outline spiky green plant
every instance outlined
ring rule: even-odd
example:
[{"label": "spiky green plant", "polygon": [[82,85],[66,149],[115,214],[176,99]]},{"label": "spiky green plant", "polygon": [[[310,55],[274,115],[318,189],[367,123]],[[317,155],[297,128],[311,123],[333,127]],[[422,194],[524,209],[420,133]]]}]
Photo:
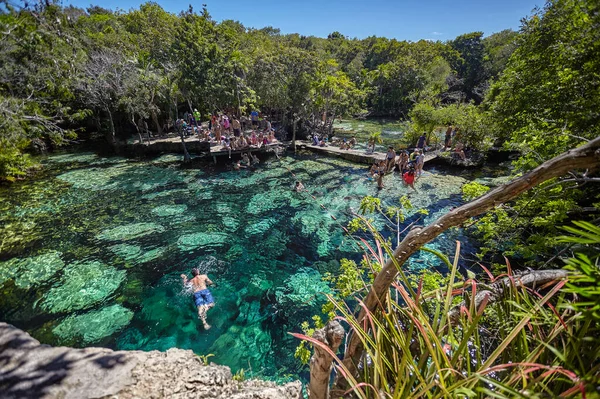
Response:
[{"label": "spiky green plant", "polygon": [[[585,316],[580,306],[594,306],[584,301],[577,304],[571,290],[564,290],[565,280],[553,281],[534,289],[519,284],[519,275],[512,272],[507,261],[507,275],[494,277],[488,271],[489,281],[462,278],[458,271],[459,244],[452,264],[445,255],[431,250],[449,267],[449,279],[446,287],[425,292],[421,280],[415,286],[398,265],[399,276],[388,295],[375,312],[367,312],[364,320],[357,320],[355,309],[350,308],[347,301],[327,295],[335,308],[338,319],[346,323],[353,334],[357,334],[364,349],[359,365],[360,375],[352,375],[340,359],[334,356],[337,373],[348,381],[348,391],[334,391],[334,396],[351,395],[361,398],[441,398],[446,397],[509,398],[573,397],[595,391],[600,379],[600,365],[598,357],[600,329],[598,321]],[[507,278],[508,283],[501,296],[491,303],[486,299],[478,303],[474,300],[478,291],[491,289],[502,278]],[[373,231],[379,251],[375,251],[363,241],[373,263],[384,263],[381,248],[392,258],[390,247],[377,232]],[[569,278],[569,286],[576,286],[584,274],[578,263],[569,262],[573,274]],[[301,333],[292,335],[327,349],[323,344]],[[450,320],[449,311],[458,306],[458,318]],[[366,310],[360,297],[355,297],[359,306]]]}]

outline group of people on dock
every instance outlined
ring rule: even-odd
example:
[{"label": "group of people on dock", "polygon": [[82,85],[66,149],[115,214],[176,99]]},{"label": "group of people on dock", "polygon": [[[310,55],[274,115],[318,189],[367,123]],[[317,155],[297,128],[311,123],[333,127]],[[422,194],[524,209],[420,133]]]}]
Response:
[{"label": "group of people on dock", "polygon": [[416,191],[414,184],[416,180],[422,175],[425,157],[423,149],[416,148],[411,154],[405,150],[397,154],[393,147],[389,146],[386,154],[386,158],[377,162],[373,163],[369,171],[369,178],[376,181],[379,189],[384,188],[383,177],[387,174],[392,173],[397,169],[400,173],[404,185],[410,187]]},{"label": "group of people on dock", "polygon": [[[259,118],[259,113],[253,110],[249,117],[243,117],[239,119],[235,116],[230,117],[225,114],[213,114],[205,125],[201,120],[201,115],[195,108],[192,113],[186,112],[181,119],[177,120],[176,124],[177,128],[181,135],[186,136],[192,136],[196,135],[200,141],[206,141],[224,147],[225,150],[239,150],[253,147],[256,148],[278,141],[275,137],[275,132],[270,121],[265,118]],[[247,132],[250,128],[252,132]]]}]

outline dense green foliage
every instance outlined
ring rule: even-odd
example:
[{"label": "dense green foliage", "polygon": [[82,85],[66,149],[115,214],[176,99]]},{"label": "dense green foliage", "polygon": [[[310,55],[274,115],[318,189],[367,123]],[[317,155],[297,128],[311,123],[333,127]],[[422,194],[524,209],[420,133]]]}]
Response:
[{"label": "dense green foliage", "polygon": [[[525,22],[516,42],[516,47],[505,68],[489,91],[482,110],[488,125],[496,132],[495,139],[504,142],[505,148],[519,151],[520,157],[514,164],[514,173],[526,172],[548,159],[600,135],[598,105],[600,101],[600,28],[600,4],[594,1],[557,0],[548,2],[545,8]],[[586,172],[547,182],[523,195],[513,202],[487,213],[474,227],[484,242],[482,253],[507,255],[522,264],[532,266],[549,259],[557,262],[556,254],[560,254],[565,245],[552,238],[559,235],[558,226],[576,218],[594,219],[598,217],[598,205],[600,197],[597,182]]]},{"label": "dense green foliage", "polygon": [[[354,312],[342,298],[363,299],[372,270],[381,270],[383,259],[367,254],[376,252],[370,247],[361,266],[348,262],[335,281],[338,296],[327,295],[336,315],[360,338],[365,350],[358,376],[354,376],[340,360],[335,360],[337,372],[349,379],[351,392],[358,398],[436,398],[451,397],[540,398],[548,396],[577,397],[581,394],[593,395],[600,379],[600,364],[597,357],[600,328],[597,299],[600,280],[597,263],[600,238],[600,229],[588,223],[577,222],[578,228],[566,227],[571,234],[560,239],[577,245],[577,253],[566,261],[570,274],[564,290],[565,281],[554,281],[537,290],[518,285],[519,277],[509,270],[510,282],[500,297],[476,303],[474,295],[482,290],[489,290],[502,279],[489,274],[487,279],[461,276],[457,269],[459,246],[453,264],[445,255],[433,251],[451,271],[445,278],[435,272],[427,271],[421,277],[405,275],[401,266],[397,265],[400,276],[382,305],[367,315],[368,323],[358,322]],[[314,329],[307,322],[303,326],[303,335],[295,335],[318,346],[322,344],[310,338],[315,329],[324,326],[320,317],[314,317]],[[391,248],[372,230],[383,252],[392,257]],[[308,362],[308,356],[303,343],[295,354],[302,360]]]},{"label": "dense green foliage", "polygon": [[[164,11],[158,4],[149,2],[127,12],[116,12],[93,6],[86,10],[46,3],[20,8],[11,4],[0,10],[0,100],[3,123],[0,127],[0,177],[13,179],[24,174],[30,164],[22,154],[33,147],[61,145],[76,137],[75,131],[100,132],[113,144],[122,136],[138,132],[140,119],[147,120],[151,130],[160,133],[185,112],[197,108],[205,118],[217,111],[247,115],[253,109],[259,110],[278,120],[284,129],[299,121],[300,129],[332,132],[334,118],[349,115],[379,115],[407,118],[415,104],[426,103],[437,108],[442,103],[472,100],[480,103],[489,80],[499,74],[514,46],[515,32],[505,31],[483,38],[480,32],[463,35],[450,42],[409,42],[383,38],[350,39],[335,31],[327,38],[308,37],[295,34],[282,35],[275,28],[251,29],[231,20],[216,23],[205,8],[199,13],[191,8],[177,15]],[[440,123],[459,123],[451,114]],[[470,108],[459,106],[456,112],[470,114]],[[473,138],[470,142],[476,146],[480,140]]]}]

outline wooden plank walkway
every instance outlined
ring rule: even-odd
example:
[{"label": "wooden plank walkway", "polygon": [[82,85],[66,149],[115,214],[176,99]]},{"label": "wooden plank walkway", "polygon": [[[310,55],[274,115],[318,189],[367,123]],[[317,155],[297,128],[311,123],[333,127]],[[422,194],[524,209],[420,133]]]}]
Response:
[{"label": "wooden plank walkway", "polygon": [[[386,159],[386,152],[378,152],[368,153],[363,150],[343,150],[336,146],[331,146],[323,147],[312,145],[312,143],[307,141],[297,141],[297,146],[300,148],[304,148],[314,152],[338,157],[358,163],[366,164],[370,165],[378,161]],[[438,156],[435,152],[425,153],[425,163],[434,159]]]},{"label": "wooden plank walkway", "polygon": [[[279,141],[271,144],[262,145],[260,148],[250,147],[239,150],[228,151],[221,145],[214,143],[208,143],[205,141],[200,141],[197,136],[185,137],[186,148],[190,154],[197,155],[193,158],[212,158],[213,162],[217,164],[217,159],[226,156],[240,155],[245,152],[252,153],[261,153],[272,152],[275,148],[289,145],[289,143],[283,143]],[[167,137],[155,138],[150,138],[148,142],[145,140],[141,144],[137,138],[129,141],[127,146],[136,151],[149,154],[170,153],[178,153],[183,154],[183,148],[180,137],[171,133]]]}]

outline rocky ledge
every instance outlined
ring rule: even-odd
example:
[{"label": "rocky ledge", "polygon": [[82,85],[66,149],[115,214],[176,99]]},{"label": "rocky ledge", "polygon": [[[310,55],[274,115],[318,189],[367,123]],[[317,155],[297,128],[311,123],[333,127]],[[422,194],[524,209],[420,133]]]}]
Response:
[{"label": "rocky ledge", "polygon": [[234,381],[229,367],[214,365],[205,365],[191,350],[171,349],[166,352],[114,351],[103,348],[93,348],[77,349],[42,345],[28,334],[9,324],[0,323],[0,398],[104,398],[119,399],[142,398],[210,398],[259,399],[291,399],[301,398],[301,383],[297,381],[280,386],[270,382],[256,380]]}]

